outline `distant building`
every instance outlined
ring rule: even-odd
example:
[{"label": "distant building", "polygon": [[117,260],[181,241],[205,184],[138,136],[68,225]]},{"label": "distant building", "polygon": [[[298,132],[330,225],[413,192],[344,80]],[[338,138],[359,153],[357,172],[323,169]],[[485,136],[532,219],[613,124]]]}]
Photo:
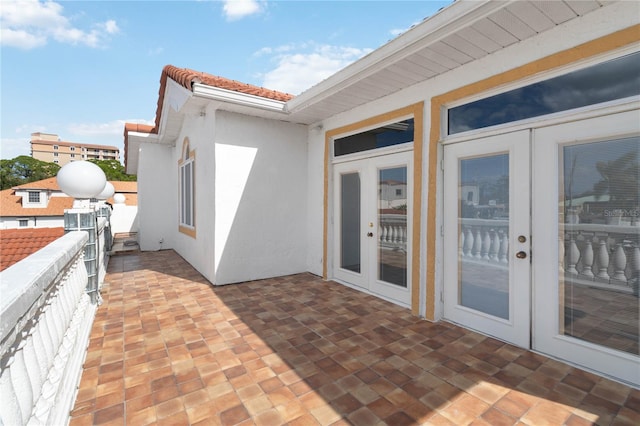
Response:
[{"label": "distant building", "polygon": [[36,159],[47,162],[51,162],[62,166],[70,162],[80,160],[120,160],[120,149],[114,146],[89,144],[78,142],[69,142],[61,141],[58,135],[37,132],[31,134],[31,156]]}]

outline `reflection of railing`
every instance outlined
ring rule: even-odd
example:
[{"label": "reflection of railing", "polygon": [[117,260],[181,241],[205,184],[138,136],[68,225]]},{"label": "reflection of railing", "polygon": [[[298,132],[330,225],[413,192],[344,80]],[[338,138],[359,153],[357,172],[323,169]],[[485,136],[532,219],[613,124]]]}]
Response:
[{"label": "reflection of railing", "polygon": [[[634,226],[595,224],[561,224],[561,231],[564,235],[559,238],[559,267],[560,273],[571,279],[572,283],[606,288],[613,290],[638,293],[640,277],[640,227]],[[509,248],[508,220],[460,219],[459,252],[460,257],[468,261],[488,262],[508,264]]]},{"label": "reflection of railing", "polygon": [[564,262],[559,265],[561,271],[572,277],[572,282],[613,289],[621,291],[638,293],[638,281],[640,277],[640,247],[639,243],[640,227],[634,226],[595,224],[561,224],[561,231],[564,235],[559,240],[560,259],[564,258]]},{"label": "reflection of railing", "polygon": [[407,216],[403,214],[381,214],[379,217],[379,244],[382,248],[406,251],[407,247]]},{"label": "reflection of railing", "polygon": [[460,220],[459,253],[462,258],[471,259],[482,261],[507,264],[508,260],[509,238],[509,224],[508,220],[499,220],[477,219],[464,218]]}]

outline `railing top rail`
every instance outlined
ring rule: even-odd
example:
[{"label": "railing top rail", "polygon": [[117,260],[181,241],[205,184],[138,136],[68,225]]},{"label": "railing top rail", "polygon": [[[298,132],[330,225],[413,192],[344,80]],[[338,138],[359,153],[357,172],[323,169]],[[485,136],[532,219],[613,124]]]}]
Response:
[{"label": "railing top rail", "polygon": [[506,227],[510,224],[508,219],[490,219],[468,218],[459,218],[460,223],[466,225],[471,226],[475,226]]},{"label": "railing top rail", "polygon": [[49,285],[53,283],[64,269],[83,249],[88,237],[87,233],[83,231],[70,232],[23,260],[0,272],[0,318],[0,342],[4,341],[15,326],[18,320],[26,314],[39,299]]},{"label": "railing top rail", "polygon": [[605,232],[611,234],[640,234],[640,226],[632,225],[603,224],[582,223],[578,224],[572,224],[567,223],[561,224],[566,232],[571,232],[583,231],[590,232]]}]

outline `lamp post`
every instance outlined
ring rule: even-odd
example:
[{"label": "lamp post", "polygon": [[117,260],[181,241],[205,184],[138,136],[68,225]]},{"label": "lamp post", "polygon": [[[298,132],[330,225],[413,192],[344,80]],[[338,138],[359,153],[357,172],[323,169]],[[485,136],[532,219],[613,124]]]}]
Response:
[{"label": "lamp post", "polygon": [[74,198],[73,208],[65,210],[64,217],[64,228],[66,232],[78,230],[87,231],[89,238],[84,250],[84,260],[88,275],[87,292],[90,296],[92,303],[98,303],[100,298],[98,291],[99,281],[99,264],[100,260],[98,238],[97,214],[96,207],[91,204],[91,199],[97,197],[104,190],[107,183],[105,173],[96,165],[86,161],[79,161],[69,163],[62,167],[57,174],[57,181],[59,186],[64,193]]}]

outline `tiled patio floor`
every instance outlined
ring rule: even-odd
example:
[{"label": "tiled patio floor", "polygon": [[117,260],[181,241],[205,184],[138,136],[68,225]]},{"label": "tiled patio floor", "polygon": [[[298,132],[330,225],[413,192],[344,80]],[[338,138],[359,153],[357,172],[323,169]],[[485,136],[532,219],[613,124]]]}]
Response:
[{"label": "tiled patio floor", "polygon": [[324,425],[339,424],[372,425],[380,424],[491,425],[527,424],[532,425],[640,424],[640,391],[444,322],[433,324],[412,315],[408,310],[308,274],[304,274],[214,288],[173,251],[121,255],[112,258],[103,291],[104,302],[97,314],[71,424],[183,425],[192,424]]}]

